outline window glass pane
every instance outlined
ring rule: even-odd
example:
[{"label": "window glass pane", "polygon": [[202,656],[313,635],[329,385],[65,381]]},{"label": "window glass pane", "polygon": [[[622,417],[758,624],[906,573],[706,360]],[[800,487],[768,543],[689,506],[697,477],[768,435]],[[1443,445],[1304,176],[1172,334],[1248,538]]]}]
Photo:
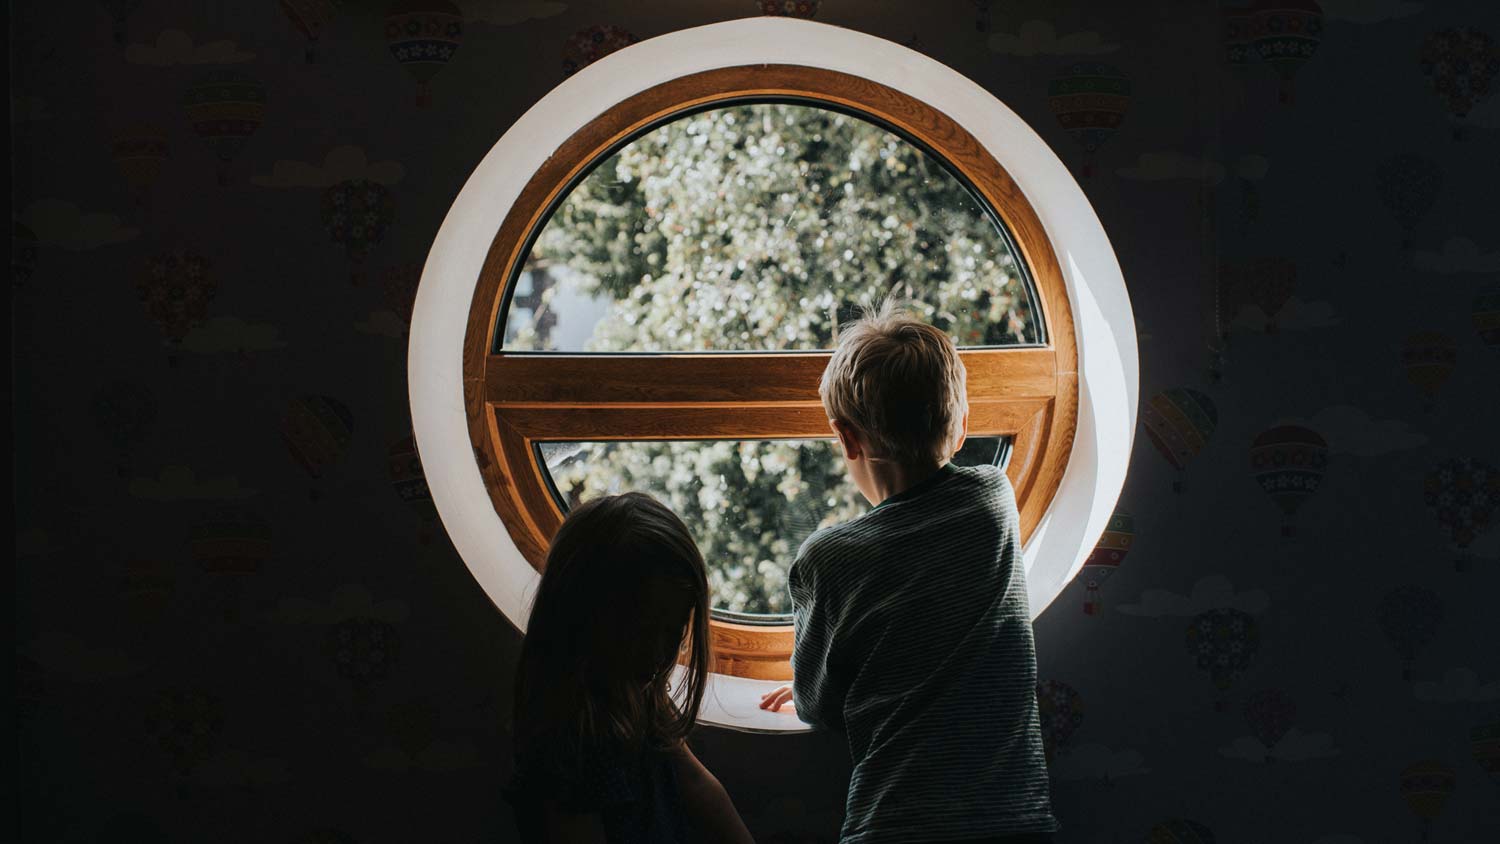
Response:
[{"label": "window glass pane", "polygon": [[[785,574],[803,540],[816,529],[845,521],[870,509],[848,478],[837,447],[832,440],[703,441],[550,442],[539,444],[540,457],[563,509],[598,496],[629,491],[649,492],[676,512],[694,534],[707,563],[716,610],[758,617],[749,621],[784,622],[790,609]],[[962,466],[983,463],[1003,465],[1009,451],[1007,438],[972,437],[954,461]]]},{"label": "window glass pane", "polygon": [[1030,281],[1017,252],[988,209],[938,160],[885,128],[856,117],[809,104],[757,103],[714,108],[658,126],[608,156],[566,195],[543,226],[515,283],[499,345],[510,351],[618,352],[827,349],[835,326],[892,293],[913,300],[929,321],[948,332],[962,346],[1011,345],[1044,341]]}]

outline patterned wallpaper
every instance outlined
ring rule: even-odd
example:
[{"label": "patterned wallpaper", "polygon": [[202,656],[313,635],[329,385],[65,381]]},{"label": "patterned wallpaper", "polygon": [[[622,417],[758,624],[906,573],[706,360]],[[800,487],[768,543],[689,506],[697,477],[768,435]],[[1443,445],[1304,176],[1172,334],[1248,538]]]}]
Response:
[{"label": "patterned wallpaper", "polygon": [[[1490,629],[1499,585],[1500,244],[1491,197],[1500,178],[1500,13],[1493,4],[1404,0],[1254,0],[1253,4],[860,0],[664,0],[630,3],[481,0],[214,2],[12,3],[11,67],[18,791],[24,841],[466,842],[514,840],[499,790],[510,769],[505,721],[518,640],[445,541],[413,457],[404,378],[405,327],[416,277],[441,217],[474,164],[514,119],[572,70],[632,41],[703,23],[765,13],[809,16],[904,43],[960,70],[1019,112],[1074,170],[1112,236],[1130,288],[1141,342],[1142,422],[1119,512],[1086,570],[1035,623],[1060,842],[1478,842],[1500,834],[1500,663]],[[835,841],[849,761],[838,736],[761,737],[704,728],[694,742],[764,842]],[[1100,109],[1079,109],[1079,93],[1102,95]]]}]

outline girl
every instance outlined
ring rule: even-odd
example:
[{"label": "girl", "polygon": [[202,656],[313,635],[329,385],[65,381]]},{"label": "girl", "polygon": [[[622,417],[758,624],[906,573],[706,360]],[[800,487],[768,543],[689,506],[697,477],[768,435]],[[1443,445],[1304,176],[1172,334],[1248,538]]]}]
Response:
[{"label": "girl", "polygon": [[[554,538],[530,615],[520,659],[515,692],[514,734],[517,775],[507,791],[524,842],[588,842],[594,844],[713,842],[753,842],[721,783],[692,755],[684,740],[695,723],[709,669],[709,600],[705,561],[677,515],[648,495],[629,493],[592,500],[573,510]],[[684,667],[680,684],[673,688],[673,669],[680,661]]]}]

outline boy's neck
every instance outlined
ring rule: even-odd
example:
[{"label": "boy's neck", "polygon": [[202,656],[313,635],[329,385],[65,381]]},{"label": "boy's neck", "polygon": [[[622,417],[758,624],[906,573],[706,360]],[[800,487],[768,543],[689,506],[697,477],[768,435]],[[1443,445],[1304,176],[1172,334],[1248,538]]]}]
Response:
[{"label": "boy's neck", "polygon": [[867,463],[870,488],[873,495],[872,506],[878,506],[887,500],[927,480],[947,465],[948,461],[926,463],[913,466],[907,466],[897,463]]}]

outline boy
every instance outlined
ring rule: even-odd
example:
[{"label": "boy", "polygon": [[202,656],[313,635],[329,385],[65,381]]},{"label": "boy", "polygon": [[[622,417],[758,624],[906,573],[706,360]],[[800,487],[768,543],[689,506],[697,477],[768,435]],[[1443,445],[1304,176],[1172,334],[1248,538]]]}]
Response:
[{"label": "boy", "polygon": [[845,732],[853,766],[840,841],[844,844],[1049,841],[1058,825],[1051,811],[1035,689],[1036,669],[1014,493],[1005,472],[994,466],[957,467],[949,461],[967,436],[966,373],[949,336],[886,303],[881,310],[844,328],[820,384],[820,395],[853,480],[874,509],[848,522],[816,532],[801,547],[789,574],[794,620],[793,684],[763,696],[761,708],[777,710],[790,699],[803,722]]}]

